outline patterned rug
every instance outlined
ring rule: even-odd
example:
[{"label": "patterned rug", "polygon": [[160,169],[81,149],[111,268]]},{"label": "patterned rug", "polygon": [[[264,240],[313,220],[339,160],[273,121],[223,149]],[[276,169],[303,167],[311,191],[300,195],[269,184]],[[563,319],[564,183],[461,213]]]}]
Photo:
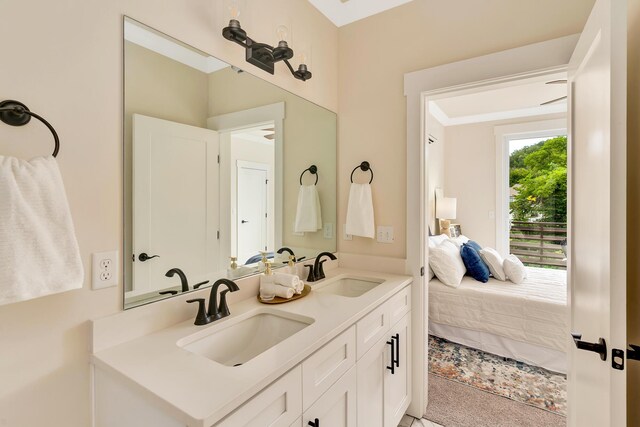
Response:
[{"label": "patterned rug", "polygon": [[566,375],[553,372],[510,359],[505,360],[501,357],[429,335],[429,373],[479,389],[561,415],[566,415]]}]

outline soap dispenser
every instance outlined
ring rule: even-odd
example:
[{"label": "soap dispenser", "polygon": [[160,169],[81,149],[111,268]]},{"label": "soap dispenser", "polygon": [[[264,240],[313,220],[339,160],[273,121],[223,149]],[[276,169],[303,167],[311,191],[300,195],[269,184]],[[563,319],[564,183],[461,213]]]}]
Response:
[{"label": "soap dispenser", "polygon": [[271,262],[266,261],[264,274],[260,275],[260,296],[261,300],[266,301],[272,301],[275,297],[275,291],[276,291],[273,273],[271,267]]},{"label": "soap dispenser", "polygon": [[296,265],[294,261],[295,260],[295,256],[293,255],[289,255],[289,261],[288,261],[286,270],[287,274],[296,275],[297,277],[297,270]]},{"label": "soap dispenser", "polygon": [[261,261],[259,262],[258,269],[261,272],[265,272],[267,263],[269,262],[267,256],[268,252],[266,251],[259,251],[262,257]]},{"label": "soap dispenser", "polygon": [[231,258],[230,256],[230,262],[231,260],[230,266],[227,271],[228,276],[233,278],[237,276],[238,272],[237,257],[232,256]]}]

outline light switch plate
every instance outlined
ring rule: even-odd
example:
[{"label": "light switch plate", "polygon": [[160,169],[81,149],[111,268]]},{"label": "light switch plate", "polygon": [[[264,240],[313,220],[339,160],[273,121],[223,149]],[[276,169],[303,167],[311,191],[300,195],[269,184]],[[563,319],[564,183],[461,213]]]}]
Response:
[{"label": "light switch plate", "polygon": [[382,243],[393,243],[394,239],[394,235],[393,226],[378,226],[376,236],[377,242]]},{"label": "light switch plate", "polygon": [[117,286],[118,282],[118,278],[117,274],[118,270],[118,251],[110,251],[106,252],[92,253],[92,289],[94,290]]},{"label": "light switch plate", "polygon": [[325,239],[329,239],[333,238],[333,223],[324,223],[323,230],[323,235]]},{"label": "light switch plate", "polygon": [[351,234],[347,234],[346,229],[346,224],[343,224],[343,240],[348,241],[349,241],[353,240],[353,236]]}]

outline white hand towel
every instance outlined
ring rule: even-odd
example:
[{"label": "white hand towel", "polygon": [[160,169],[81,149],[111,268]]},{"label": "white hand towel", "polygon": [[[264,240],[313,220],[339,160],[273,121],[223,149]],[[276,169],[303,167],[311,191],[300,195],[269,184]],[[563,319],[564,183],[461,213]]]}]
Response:
[{"label": "white hand towel", "polygon": [[276,272],[274,275],[274,280],[277,284],[294,289],[296,294],[300,294],[304,288],[304,283],[297,276],[290,274]]},{"label": "white hand towel", "polygon": [[370,184],[363,184],[351,183],[348,205],[346,223],[346,234],[363,237],[374,238],[375,234],[374,219],[374,214],[371,189]]},{"label": "white hand towel", "polygon": [[273,284],[270,286],[274,286],[275,290],[275,295],[279,297],[287,299],[292,298],[295,292],[294,289],[277,284]]},{"label": "white hand towel", "polygon": [[0,156],[0,305],[26,300],[82,287],[84,274],[78,246],[62,179],[56,160],[52,156],[36,158],[28,162],[16,158]]},{"label": "white hand towel", "polygon": [[299,190],[294,231],[297,232],[315,232],[322,228],[321,209],[319,195],[315,185],[302,185]]}]

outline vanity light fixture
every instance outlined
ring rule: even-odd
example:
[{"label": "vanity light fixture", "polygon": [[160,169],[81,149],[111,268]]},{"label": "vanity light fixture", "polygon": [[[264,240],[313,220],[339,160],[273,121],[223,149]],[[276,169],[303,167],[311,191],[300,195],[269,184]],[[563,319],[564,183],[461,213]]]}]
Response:
[{"label": "vanity light fixture", "polygon": [[[239,11],[237,5],[229,8],[231,14],[231,18],[227,27],[223,28],[222,35],[226,39],[234,42],[245,48],[246,54],[246,61],[263,70],[271,74],[275,74],[275,63],[281,61],[285,63],[295,78],[304,81],[309,80],[312,76],[305,63],[301,63],[296,71],[288,61],[293,58],[294,52],[288,45],[286,37],[288,31],[286,27],[282,26],[278,26],[277,33],[280,40],[276,47],[264,43],[260,43],[250,38],[242,28],[238,19],[239,15]],[[306,55],[302,60],[306,63]]]}]

